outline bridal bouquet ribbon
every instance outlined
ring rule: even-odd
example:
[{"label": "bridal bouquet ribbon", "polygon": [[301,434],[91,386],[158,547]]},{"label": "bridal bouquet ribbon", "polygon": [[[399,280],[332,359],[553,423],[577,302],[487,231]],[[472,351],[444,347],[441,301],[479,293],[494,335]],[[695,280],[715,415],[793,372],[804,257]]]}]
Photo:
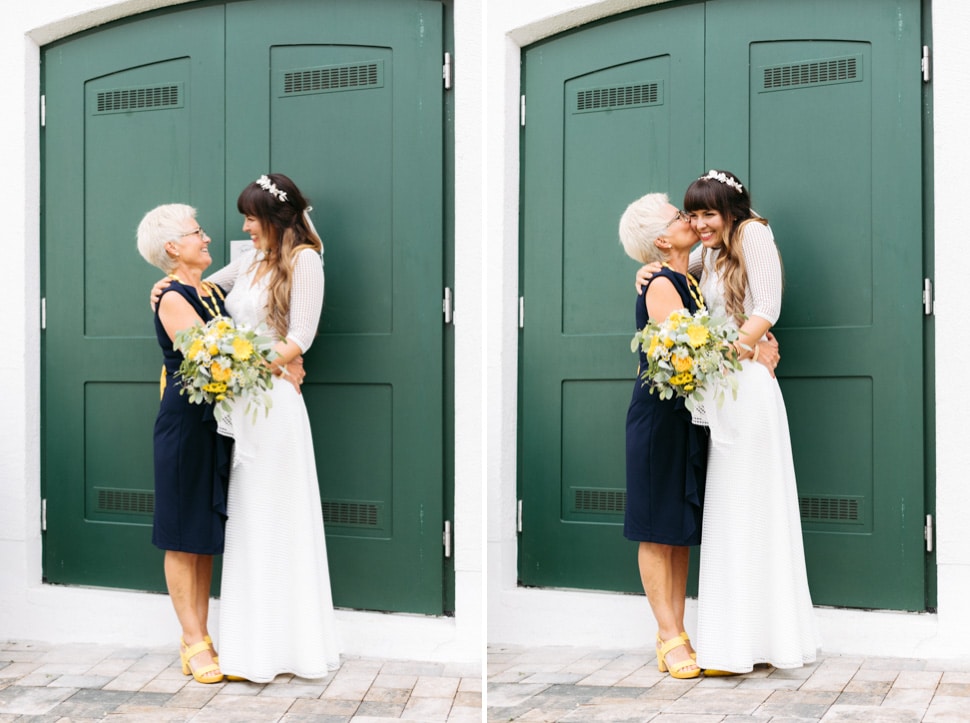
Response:
[{"label": "bridal bouquet ribbon", "polygon": [[175,346],[184,356],[177,375],[181,378],[181,394],[188,395],[190,402],[199,404],[216,403],[228,414],[234,401],[247,393],[246,415],[252,411],[254,420],[258,409],[263,409],[267,415],[273,401],[267,391],[273,387],[273,376],[268,364],[276,355],[273,339],[243,325],[238,326],[228,317],[216,317],[204,325],[199,324],[176,333]]},{"label": "bridal bouquet ribbon", "polygon": [[651,321],[641,330],[636,333],[631,342],[631,350],[635,352],[642,350],[646,356],[646,368],[640,368],[640,376],[650,387],[650,393],[656,393],[664,400],[677,396],[684,398],[687,409],[693,413],[698,405],[704,402],[704,393],[710,394],[720,407],[725,391],[729,388],[736,399],[737,382],[732,373],[741,369],[733,344],[738,338],[738,330],[723,317],[712,317],[706,308],[701,308],[693,315],[686,309],[674,311],[661,323]]}]

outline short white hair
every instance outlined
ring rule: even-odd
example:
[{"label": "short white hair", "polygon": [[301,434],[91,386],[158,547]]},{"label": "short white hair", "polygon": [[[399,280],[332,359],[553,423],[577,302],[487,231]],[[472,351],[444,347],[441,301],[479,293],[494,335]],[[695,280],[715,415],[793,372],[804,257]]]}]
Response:
[{"label": "short white hair", "polygon": [[666,215],[664,207],[670,203],[666,193],[652,193],[643,196],[630,204],[621,217],[619,224],[619,235],[620,241],[627,255],[643,264],[664,260],[666,256],[662,250],[656,246],[655,241],[665,233],[670,220]]},{"label": "short white hair", "polygon": [[169,241],[179,244],[184,233],[183,223],[187,219],[194,219],[197,213],[196,208],[183,204],[165,204],[157,207],[145,214],[137,229],[137,249],[144,259],[167,274],[171,273],[176,266],[176,261],[166,251],[165,246]]}]

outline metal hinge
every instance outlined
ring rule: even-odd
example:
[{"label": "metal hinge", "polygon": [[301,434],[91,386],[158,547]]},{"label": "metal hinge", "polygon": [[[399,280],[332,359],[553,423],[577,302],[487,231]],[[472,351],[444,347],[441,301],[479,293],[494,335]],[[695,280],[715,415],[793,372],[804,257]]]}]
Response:
[{"label": "metal hinge", "polygon": [[442,308],[445,324],[452,324],[454,320],[453,307],[453,298],[452,291],[449,287],[445,287],[442,304]]},{"label": "metal hinge", "polygon": [[933,516],[929,513],[926,517],[926,521],[924,529],[924,536],[926,544],[926,552],[931,553],[933,550],[933,539],[934,535],[933,522]]},{"label": "metal hinge", "polygon": [[42,297],[41,302],[41,330],[46,330],[46,297]]},{"label": "metal hinge", "polygon": [[526,122],[526,98],[524,94],[520,98],[520,125],[525,128]]},{"label": "metal hinge", "polygon": [[922,299],[924,310],[924,315],[928,316],[932,315],[934,310],[933,287],[932,281],[928,278],[924,278],[923,286]]},{"label": "metal hinge", "polygon": [[517,513],[516,528],[518,533],[521,533],[523,530],[523,502],[521,499],[517,501]]},{"label": "metal hinge", "polygon": [[40,98],[40,124],[42,128],[46,126],[46,95],[42,94]]},{"label": "metal hinge", "polygon": [[450,558],[452,553],[452,548],[451,521],[445,520],[444,524],[443,536],[444,558]]},{"label": "metal hinge", "polygon": [[923,82],[926,83],[930,82],[931,75],[930,70],[930,51],[929,47],[924,45],[922,48],[921,69]]},{"label": "metal hinge", "polygon": [[445,90],[450,90],[452,86],[452,73],[451,54],[448,52],[444,52],[444,58],[442,76]]},{"label": "metal hinge", "polygon": [[41,503],[41,531],[43,532],[47,530],[47,502],[46,498],[42,498]]},{"label": "metal hinge", "polygon": [[524,329],[524,297],[520,296],[519,298],[518,319],[518,325],[520,329]]}]

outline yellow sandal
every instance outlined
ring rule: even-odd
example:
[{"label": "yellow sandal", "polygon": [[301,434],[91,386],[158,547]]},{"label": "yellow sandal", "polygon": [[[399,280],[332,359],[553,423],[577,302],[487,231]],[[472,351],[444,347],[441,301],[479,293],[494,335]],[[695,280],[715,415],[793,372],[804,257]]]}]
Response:
[{"label": "yellow sandal", "polygon": [[[666,660],[666,655],[673,650],[679,647],[686,647],[686,643],[682,637],[679,636],[670,640],[663,642],[657,656],[658,668],[659,672],[669,672],[672,677],[678,679],[690,679],[698,677],[701,672],[700,668],[696,667],[696,662],[691,658],[675,663],[668,664]],[[694,670],[684,671],[684,668],[694,666]]]},{"label": "yellow sandal", "polygon": [[183,675],[190,675],[198,682],[204,684],[210,684],[222,682],[224,678],[216,662],[196,669],[192,667],[191,662],[192,658],[205,651],[211,650],[209,643],[204,640],[188,647],[184,640],[180,638],[180,656]]},{"label": "yellow sandal", "polygon": [[[206,635],[203,639],[213,651],[213,659],[215,664],[219,665],[219,657],[215,652],[214,644],[210,636]],[[249,682],[246,678],[239,676],[224,674],[224,679],[233,682]]]}]

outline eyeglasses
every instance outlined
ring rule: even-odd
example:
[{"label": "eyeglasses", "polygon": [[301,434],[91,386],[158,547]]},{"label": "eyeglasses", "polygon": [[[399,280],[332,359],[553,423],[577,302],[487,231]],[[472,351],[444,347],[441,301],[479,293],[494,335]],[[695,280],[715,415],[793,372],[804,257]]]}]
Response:
[{"label": "eyeglasses", "polygon": [[200,239],[201,239],[206,235],[204,231],[201,227],[197,227],[196,229],[190,232],[184,233],[179,237],[193,236],[192,235],[198,234]]},{"label": "eyeglasses", "polygon": [[690,220],[689,216],[685,212],[678,210],[674,218],[667,224],[665,228],[667,229],[677,221],[684,221],[686,222]]}]

